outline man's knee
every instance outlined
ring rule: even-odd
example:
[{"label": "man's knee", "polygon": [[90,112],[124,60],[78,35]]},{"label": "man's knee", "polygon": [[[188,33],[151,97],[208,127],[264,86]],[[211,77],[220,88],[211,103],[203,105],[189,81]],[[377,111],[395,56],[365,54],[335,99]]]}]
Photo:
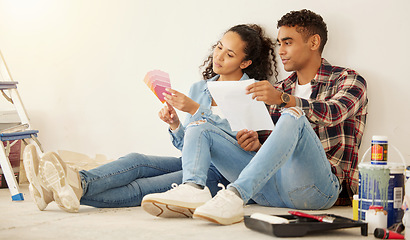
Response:
[{"label": "man's knee", "polygon": [[289,108],[284,108],[286,109],[282,110],[282,114],[287,113],[294,117],[294,118],[298,119],[303,116],[305,115],[302,109],[298,107],[291,107]]}]

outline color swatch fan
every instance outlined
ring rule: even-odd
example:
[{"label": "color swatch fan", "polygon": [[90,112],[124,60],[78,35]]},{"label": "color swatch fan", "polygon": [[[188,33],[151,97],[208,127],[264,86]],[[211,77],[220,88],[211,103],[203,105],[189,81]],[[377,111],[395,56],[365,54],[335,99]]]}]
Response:
[{"label": "color swatch fan", "polygon": [[164,89],[169,88],[171,88],[170,80],[169,78],[169,74],[159,70],[154,70],[147,73],[144,79],[144,81],[147,85],[154,93],[163,104],[165,100],[163,93],[165,92],[169,94],[171,94]]}]

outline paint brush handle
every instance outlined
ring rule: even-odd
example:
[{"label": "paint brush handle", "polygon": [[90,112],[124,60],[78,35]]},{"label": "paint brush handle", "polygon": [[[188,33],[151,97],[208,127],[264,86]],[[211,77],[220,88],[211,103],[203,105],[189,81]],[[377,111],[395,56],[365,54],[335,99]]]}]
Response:
[{"label": "paint brush handle", "polygon": [[317,216],[301,212],[295,211],[291,211],[287,212],[290,213],[292,215],[302,217],[314,219],[320,221],[324,220],[323,219],[323,216]]},{"label": "paint brush handle", "polygon": [[336,220],[337,221],[335,217],[333,217],[325,215],[319,216],[321,215],[313,215],[296,211],[289,211],[289,213],[293,215],[302,217],[309,218],[317,220],[321,222],[332,223]]}]

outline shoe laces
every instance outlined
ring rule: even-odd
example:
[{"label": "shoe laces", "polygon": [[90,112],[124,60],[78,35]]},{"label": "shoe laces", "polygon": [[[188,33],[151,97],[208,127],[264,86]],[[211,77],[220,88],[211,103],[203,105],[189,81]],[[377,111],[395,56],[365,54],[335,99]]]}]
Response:
[{"label": "shoe laces", "polygon": [[167,190],[169,191],[173,191],[177,190],[180,185],[179,185],[176,183],[172,183],[171,185],[171,189]]},{"label": "shoe laces", "polygon": [[183,189],[187,187],[189,185],[183,184],[179,184],[179,185],[176,183],[172,183],[171,186],[172,188],[169,190],[167,191],[174,191],[178,189]]},{"label": "shoe laces", "polygon": [[[218,183],[218,187],[222,188],[223,189],[219,190],[216,196],[210,200],[210,202],[214,202],[216,206],[221,206],[221,207],[227,203],[232,201],[232,196],[236,196],[237,197],[235,193],[231,191],[226,189],[226,188],[222,183]],[[221,201],[222,200],[224,201]]]}]

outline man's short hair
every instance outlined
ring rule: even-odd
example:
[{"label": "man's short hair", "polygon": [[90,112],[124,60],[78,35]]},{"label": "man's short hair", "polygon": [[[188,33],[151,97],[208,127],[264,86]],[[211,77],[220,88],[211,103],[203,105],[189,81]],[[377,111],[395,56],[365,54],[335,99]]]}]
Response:
[{"label": "man's short hair", "polygon": [[277,24],[277,29],[283,26],[292,27],[296,27],[296,31],[302,34],[305,41],[310,37],[316,34],[320,36],[321,41],[319,49],[320,53],[322,53],[325,45],[327,41],[327,28],[326,24],[321,16],[307,9],[304,9],[299,11],[292,11],[286,14],[279,20]]}]

